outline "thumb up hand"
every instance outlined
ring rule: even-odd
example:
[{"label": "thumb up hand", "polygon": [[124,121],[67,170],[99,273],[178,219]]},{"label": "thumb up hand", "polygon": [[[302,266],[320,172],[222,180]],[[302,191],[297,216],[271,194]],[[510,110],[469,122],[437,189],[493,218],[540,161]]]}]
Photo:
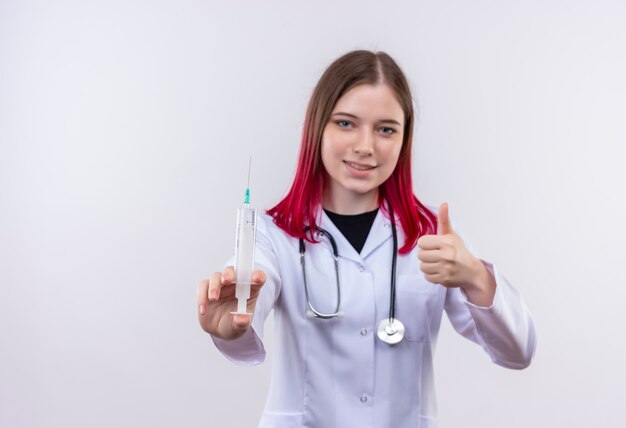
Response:
[{"label": "thumb up hand", "polygon": [[467,287],[472,288],[482,275],[485,268],[481,261],[472,255],[467,249],[461,238],[454,232],[449,216],[448,204],[445,202],[440,205],[438,213],[437,235],[425,235],[419,238],[417,244],[419,248],[417,256],[420,261],[420,269],[424,274],[425,278],[430,282],[448,287]]}]

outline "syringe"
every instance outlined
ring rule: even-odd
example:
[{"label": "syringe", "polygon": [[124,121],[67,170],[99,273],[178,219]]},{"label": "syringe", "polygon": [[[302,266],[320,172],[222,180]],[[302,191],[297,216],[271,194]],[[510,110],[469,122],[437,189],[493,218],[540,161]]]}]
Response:
[{"label": "syringe", "polygon": [[237,299],[237,311],[231,313],[236,314],[251,314],[247,312],[247,301],[250,297],[250,291],[253,268],[254,268],[254,254],[256,234],[256,219],[257,213],[256,209],[250,207],[250,188],[249,184],[250,180],[251,158],[250,158],[247,187],[244,198],[244,204],[238,209],[236,234],[235,257],[235,275],[236,289],[235,296]]}]

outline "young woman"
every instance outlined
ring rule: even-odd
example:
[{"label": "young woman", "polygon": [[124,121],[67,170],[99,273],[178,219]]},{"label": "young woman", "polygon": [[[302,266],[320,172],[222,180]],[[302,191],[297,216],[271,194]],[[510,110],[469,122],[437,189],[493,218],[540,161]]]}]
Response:
[{"label": "young woman", "polygon": [[264,215],[259,215],[256,253],[257,269],[247,310],[255,316],[230,314],[236,306],[232,266],[199,283],[197,300],[200,324],[227,358],[241,365],[259,364],[264,360],[263,329],[266,316],[274,309],[276,334],[271,387],[260,427],[436,427],[436,408],[433,375],[433,351],[444,309],[457,332],[481,345],[497,365],[521,370],[530,364],[535,345],[533,322],[520,296],[492,265],[472,255],[452,227],[445,202],[438,210],[426,208],[412,193],[411,151],[414,114],[411,93],[405,77],[393,59],[383,52],[353,51],[332,62],[314,89],[307,111],[296,176],[288,194]]}]

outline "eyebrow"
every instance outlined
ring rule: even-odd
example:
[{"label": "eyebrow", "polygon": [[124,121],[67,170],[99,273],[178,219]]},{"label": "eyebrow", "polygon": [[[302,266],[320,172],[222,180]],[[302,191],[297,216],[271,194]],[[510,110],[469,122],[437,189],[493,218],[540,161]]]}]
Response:
[{"label": "eyebrow", "polygon": [[[350,117],[350,118],[359,119],[358,116],[356,116],[352,114],[344,112],[337,112],[330,115],[333,116],[340,115]],[[399,122],[393,119],[384,119],[376,122],[383,123],[388,123],[395,124],[399,126],[403,126]]]}]

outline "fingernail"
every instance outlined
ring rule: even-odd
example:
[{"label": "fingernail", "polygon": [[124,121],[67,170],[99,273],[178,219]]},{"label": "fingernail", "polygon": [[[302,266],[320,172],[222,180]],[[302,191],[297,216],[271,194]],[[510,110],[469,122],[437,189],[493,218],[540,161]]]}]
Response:
[{"label": "fingernail", "polygon": [[209,300],[216,300],[217,298],[217,291],[213,289],[209,291]]},{"label": "fingernail", "polygon": [[200,314],[203,315],[206,313],[206,309],[204,304],[201,304],[200,307]]}]

